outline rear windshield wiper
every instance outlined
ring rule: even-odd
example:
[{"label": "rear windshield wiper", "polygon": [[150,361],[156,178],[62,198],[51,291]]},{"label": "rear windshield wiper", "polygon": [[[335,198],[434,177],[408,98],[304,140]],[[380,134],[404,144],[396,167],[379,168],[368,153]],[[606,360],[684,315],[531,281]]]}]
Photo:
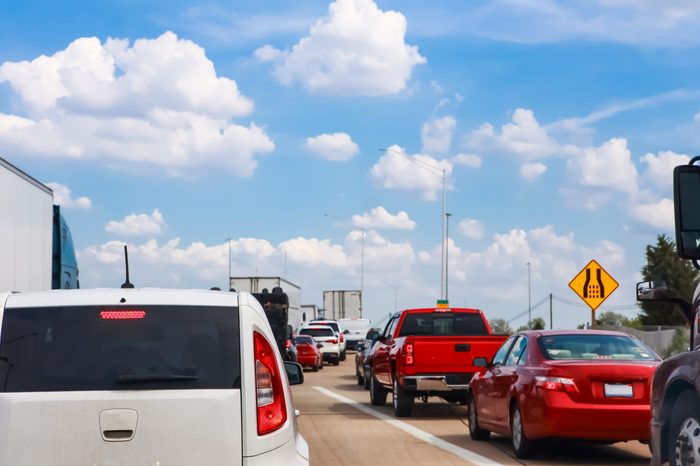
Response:
[{"label": "rear windshield wiper", "polygon": [[168,374],[137,375],[137,374],[126,374],[116,377],[116,383],[124,384],[131,383],[167,382],[172,381],[174,382],[198,380],[199,376],[190,375]]}]

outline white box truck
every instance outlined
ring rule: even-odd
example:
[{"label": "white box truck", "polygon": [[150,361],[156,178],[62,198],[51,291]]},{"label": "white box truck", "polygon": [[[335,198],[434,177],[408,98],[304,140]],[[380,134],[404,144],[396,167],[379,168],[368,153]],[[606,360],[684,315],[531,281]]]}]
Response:
[{"label": "white box truck", "polygon": [[267,289],[271,293],[273,288],[280,287],[287,295],[289,299],[288,324],[291,325],[295,333],[303,324],[303,311],[301,308],[301,288],[297,285],[281,277],[230,277],[230,287],[238,291],[246,291],[252,293],[262,293],[263,289]]},{"label": "white box truck", "polygon": [[358,318],[362,318],[362,296],[360,290],[328,290],[323,292],[323,306],[325,311],[324,318],[334,320]]},{"label": "white box truck", "polygon": [[314,304],[307,304],[301,305],[302,313],[302,317],[304,322],[308,322],[314,319],[320,318],[319,311],[318,307]]},{"label": "white box truck", "polygon": [[53,196],[52,190],[0,157],[0,291],[20,291],[24,292],[48,290],[52,288],[53,225],[54,219]]}]

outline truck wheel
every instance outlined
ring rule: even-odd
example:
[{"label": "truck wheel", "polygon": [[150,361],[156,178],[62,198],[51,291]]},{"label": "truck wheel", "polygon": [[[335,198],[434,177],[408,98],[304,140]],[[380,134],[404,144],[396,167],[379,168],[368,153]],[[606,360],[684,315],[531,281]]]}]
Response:
[{"label": "truck wheel", "polygon": [[373,369],[370,373],[370,401],[373,406],[382,406],[386,405],[387,394],[388,394],[387,390],[378,383],[374,374]]},{"label": "truck wheel", "polygon": [[472,440],[481,441],[488,440],[490,436],[490,431],[480,428],[478,421],[476,403],[474,398],[472,395],[469,407],[469,433]]},{"label": "truck wheel", "polygon": [[522,415],[517,405],[515,405],[511,411],[511,436],[512,446],[515,456],[520,459],[529,459],[534,457],[537,452],[537,442],[527,439],[523,428]]},{"label": "truck wheel", "polygon": [[318,372],[319,368],[317,364],[314,364],[312,368],[312,372]]},{"label": "truck wheel", "polygon": [[402,388],[398,381],[398,378],[394,372],[393,377],[392,404],[393,405],[394,413],[397,417],[410,417],[413,409],[415,398],[413,395]]},{"label": "truck wheel", "polygon": [[669,460],[670,466],[681,466],[693,464],[700,464],[700,417],[700,401],[693,390],[686,390],[680,394],[673,408],[669,424],[668,449]]}]

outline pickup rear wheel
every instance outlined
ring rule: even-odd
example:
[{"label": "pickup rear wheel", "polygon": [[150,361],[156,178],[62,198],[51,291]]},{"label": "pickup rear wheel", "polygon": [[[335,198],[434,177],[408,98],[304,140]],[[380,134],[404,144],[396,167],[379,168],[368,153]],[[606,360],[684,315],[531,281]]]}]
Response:
[{"label": "pickup rear wheel", "polygon": [[373,368],[370,373],[370,401],[373,406],[382,406],[386,405],[386,401],[388,393],[388,391],[376,381],[376,379]]},{"label": "pickup rear wheel", "polygon": [[396,417],[410,417],[413,409],[415,398],[412,394],[403,389],[399,383],[396,373],[393,374],[392,404]]},{"label": "pickup rear wheel", "polygon": [[474,397],[472,396],[470,401],[469,410],[469,431],[471,439],[478,441],[488,440],[491,432],[487,430],[483,429],[479,427],[476,404]]},{"label": "pickup rear wheel", "polygon": [[356,373],[357,381],[357,385],[360,386],[364,386],[365,382],[364,377],[360,374],[359,370],[356,370],[357,374]]},{"label": "pickup rear wheel", "polygon": [[668,449],[669,460],[670,466],[682,466],[694,464],[700,464],[700,401],[693,390],[686,390],[680,394],[673,408],[669,424]]}]

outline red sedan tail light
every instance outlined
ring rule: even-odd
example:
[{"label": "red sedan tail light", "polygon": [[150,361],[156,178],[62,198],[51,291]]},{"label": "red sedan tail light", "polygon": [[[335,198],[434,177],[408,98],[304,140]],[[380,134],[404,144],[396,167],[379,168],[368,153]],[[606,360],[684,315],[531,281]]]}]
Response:
[{"label": "red sedan tail light", "polygon": [[574,393],[579,392],[575,384],[573,379],[569,378],[561,377],[557,377],[535,376],[536,386],[545,389],[545,390],[562,391]]}]

